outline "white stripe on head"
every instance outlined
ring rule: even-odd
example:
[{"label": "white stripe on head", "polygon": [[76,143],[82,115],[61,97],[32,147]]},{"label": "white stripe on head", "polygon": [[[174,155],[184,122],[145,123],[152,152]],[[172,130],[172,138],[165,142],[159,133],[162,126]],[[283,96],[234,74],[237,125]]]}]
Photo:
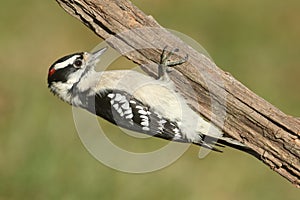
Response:
[{"label": "white stripe on head", "polygon": [[54,69],[56,70],[61,69],[69,65],[72,65],[76,59],[80,57],[80,55],[75,55],[71,57],[62,62],[60,62],[56,64],[55,63]]}]

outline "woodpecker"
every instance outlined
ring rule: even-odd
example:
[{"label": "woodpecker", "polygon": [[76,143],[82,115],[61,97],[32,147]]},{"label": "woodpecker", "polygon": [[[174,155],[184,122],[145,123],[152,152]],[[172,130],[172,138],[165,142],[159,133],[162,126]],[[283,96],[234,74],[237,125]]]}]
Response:
[{"label": "woodpecker", "polygon": [[163,139],[186,143],[191,143],[216,151],[221,152],[220,147],[229,146],[246,152],[250,150],[247,146],[231,138],[224,135],[221,130],[217,128],[203,117],[191,109],[182,96],[175,91],[175,87],[169,77],[168,72],[171,67],[182,64],[187,61],[188,56],[176,61],[170,59],[178,50],[177,48],[167,52],[166,47],[162,52],[158,66],[158,78],[156,79],[138,72],[130,70],[113,70],[97,72],[94,68],[107,48],[106,47],[92,53],[84,52],[76,53],[62,57],[52,64],[48,72],[48,87],[52,93],[70,105],[82,108],[120,127],[124,128]]}]

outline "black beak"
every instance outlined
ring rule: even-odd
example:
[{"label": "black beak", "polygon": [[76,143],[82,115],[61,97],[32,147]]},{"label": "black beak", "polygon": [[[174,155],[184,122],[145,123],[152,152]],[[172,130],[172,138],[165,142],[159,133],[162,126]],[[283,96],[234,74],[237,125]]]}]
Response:
[{"label": "black beak", "polygon": [[88,62],[95,65],[100,59],[100,57],[108,48],[109,47],[105,47],[103,48],[102,48],[90,54],[89,59],[88,57]]},{"label": "black beak", "polygon": [[108,48],[109,47],[106,47],[102,48],[92,53],[92,55],[91,59],[98,59]]}]

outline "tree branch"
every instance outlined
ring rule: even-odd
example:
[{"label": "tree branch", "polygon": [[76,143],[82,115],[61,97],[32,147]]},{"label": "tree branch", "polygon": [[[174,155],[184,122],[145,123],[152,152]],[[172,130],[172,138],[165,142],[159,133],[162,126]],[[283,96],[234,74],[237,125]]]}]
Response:
[{"label": "tree branch", "polygon": [[[175,83],[179,92],[183,95],[194,109],[221,128],[228,135],[244,143],[258,153],[260,160],[298,187],[300,187],[300,120],[291,116],[285,114],[275,107],[260,97],[255,94],[235,79],[228,73],[223,71],[207,58],[164,29],[150,16],[146,15],[128,0],[56,0],[68,13],[77,18],[99,36],[107,41],[111,46],[129,59],[141,65],[144,70],[151,75],[156,75],[155,67],[150,64],[158,62],[161,51],[155,47],[159,46],[161,49],[165,46],[174,47],[179,47],[181,52],[189,54],[189,58],[188,62],[176,68],[175,72],[171,74],[171,78]],[[191,87],[195,93],[191,93]],[[146,49],[141,47],[150,47]]]}]

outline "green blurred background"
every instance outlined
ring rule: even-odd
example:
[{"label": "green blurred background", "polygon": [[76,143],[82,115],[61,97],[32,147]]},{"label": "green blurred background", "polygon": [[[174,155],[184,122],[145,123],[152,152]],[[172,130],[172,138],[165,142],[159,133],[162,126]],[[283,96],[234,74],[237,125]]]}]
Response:
[{"label": "green blurred background", "polygon": [[[159,171],[146,174],[127,174],[110,169],[93,158],[82,145],[74,127],[71,107],[51,95],[47,88],[46,79],[48,67],[58,58],[68,53],[91,49],[101,41],[86,27],[63,11],[54,0],[49,1],[31,0],[17,0],[13,1],[2,1],[0,9],[1,41],[0,56],[0,200],[15,199],[150,199],[247,199],[284,200],[300,199],[300,192],[284,179],[253,157],[227,148],[224,154],[213,153],[201,160],[197,158],[198,147],[191,147],[180,159],[170,166]],[[224,70],[228,71],[249,88],[288,114],[296,116],[300,116],[300,94],[299,90],[300,60],[300,0],[246,0],[242,1],[232,0],[184,0],[135,0],[134,3],[142,10],[156,18],[161,25],[176,30],[192,37],[205,47],[218,65]],[[111,137],[123,146],[137,146],[137,149],[163,143],[160,139],[141,140],[124,138],[119,130],[104,123],[111,132]],[[122,59],[119,64],[129,62]]]}]

